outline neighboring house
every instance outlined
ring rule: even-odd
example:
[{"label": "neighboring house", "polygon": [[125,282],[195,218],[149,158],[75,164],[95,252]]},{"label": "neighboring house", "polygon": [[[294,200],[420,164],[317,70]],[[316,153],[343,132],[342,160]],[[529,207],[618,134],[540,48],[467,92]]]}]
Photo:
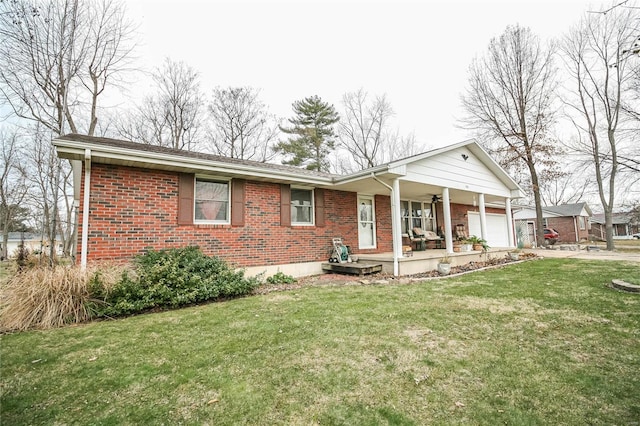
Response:
[{"label": "neighboring house", "polygon": [[[565,204],[556,206],[542,207],[544,227],[555,229],[560,235],[559,242],[572,243],[579,242],[588,240],[592,213],[589,207],[586,203]],[[534,207],[527,206],[519,208],[514,207],[514,211],[513,216],[516,223],[516,231],[518,243],[526,244],[532,244],[535,240],[535,234],[536,212]]]},{"label": "neighboring house", "polygon": [[[7,247],[7,254],[9,258],[13,258],[17,255],[20,245],[24,242],[25,247],[29,253],[40,253],[41,249],[48,253],[49,247],[49,242],[46,238],[38,234],[26,232],[25,233],[19,232],[9,232]],[[58,256],[62,254],[62,244],[58,243],[56,252]],[[2,251],[2,238],[0,238],[0,254]]]},{"label": "neighboring house", "polygon": [[[631,213],[613,213],[612,221],[613,227],[613,235],[614,239],[631,239],[633,234],[640,232],[640,224],[636,221]],[[594,239],[606,241],[606,226],[604,213],[599,213],[592,216],[592,226],[590,234]]]},{"label": "neighboring house", "polygon": [[522,191],[500,166],[473,140],[434,150],[344,176],[318,172],[287,166],[242,160],[111,139],[71,134],[53,140],[59,156],[71,160],[74,172],[74,197],[79,206],[78,258],[83,266],[89,261],[128,259],[147,250],[196,245],[209,255],[219,256],[237,267],[247,268],[248,274],[278,272],[299,276],[322,273],[321,264],[329,259],[332,237],[340,237],[357,254],[393,252],[394,274],[400,274],[399,260],[402,256],[402,236],[408,225],[444,230],[446,250],[452,252],[452,228],[461,223],[469,233],[484,237],[492,247],[514,247],[514,240],[510,205],[511,199],[522,197]]}]

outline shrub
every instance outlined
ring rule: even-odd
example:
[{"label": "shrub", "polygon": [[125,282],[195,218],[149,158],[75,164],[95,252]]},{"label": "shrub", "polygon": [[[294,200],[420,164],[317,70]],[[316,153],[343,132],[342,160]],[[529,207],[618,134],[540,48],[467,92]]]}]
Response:
[{"label": "shrub", "polygon": [[0,298],[0,328],[4,331],[15,331],[36,328],[43,329],[62,326],[66,324],[83,322],[91,318],[91,313],[87,306],[91,296],[88,284],[95,273],[95,269],[82,270],[78,267],[56,266],[52,268],[43,266],[35,266],[20,271],[11,277],[6,285],[2,287]]},{"label": "shrub", "polygon": [[99,279],[92,288],[96,299],[90,308],[99,316],[117,316],[131,314],[154,308],[171,308],[223,298],[241,296],[252,292],[259,284],[256,279],[246,279],[242,271],[238,272],[234,271],[221,259],[205,255],[196,247],[151,251],[135,259],[136,276],[125,273],[117,284],[110,289],[102,288]]},{"label": "shrub", "polygon": [[282,284],[292,284],[296,282],[296,280],[293,276],[287,275],[279,271],[275,274],[267,278],[266,281],[269,284],[275,285]]}]

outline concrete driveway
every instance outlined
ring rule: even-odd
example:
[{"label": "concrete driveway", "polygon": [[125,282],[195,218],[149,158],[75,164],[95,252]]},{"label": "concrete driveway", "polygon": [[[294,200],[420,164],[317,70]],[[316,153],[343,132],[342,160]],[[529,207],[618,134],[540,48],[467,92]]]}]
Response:
[{"label": "concrete driveway", "polygon": [[594,260],[602,260],[623,261],[640,262],[640,253],[634,252],[614,251],[612,252],[604,250],[596,251],[589,251],[585,249],[574,250],[547,249],[541,248],[539,249],[526,249],[522,251],[534,253],[540,257],[555,258],[572,258]]}]

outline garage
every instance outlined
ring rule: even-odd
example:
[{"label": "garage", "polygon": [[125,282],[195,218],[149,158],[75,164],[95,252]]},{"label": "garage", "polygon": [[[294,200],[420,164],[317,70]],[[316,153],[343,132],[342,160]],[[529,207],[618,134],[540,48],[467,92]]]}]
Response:
[{"label": "garage", "polygon": [[[505,214],[486,213],[487,237],[487,242],[490,247],[497,248],[510,247],[508,234],[507,219]],[[468,212],[469,230],[469,235],[481,236],[480,216],[479,212]]]}]

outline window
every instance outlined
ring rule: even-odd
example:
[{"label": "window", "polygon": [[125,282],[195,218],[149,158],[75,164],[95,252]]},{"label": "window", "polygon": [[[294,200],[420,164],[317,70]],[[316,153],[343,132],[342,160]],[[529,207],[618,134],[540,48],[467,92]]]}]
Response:
[{"label": "window", "polygon": [[578,217],[579,221],[579,226],[580,230],[585,230],[586,228],[586,224],[585,217],[581,216]]},{"label": "window", "polygon": [[408,233],[408,229],[418,228],[426,230],[435,231],[435,219],[432,208],[432,204],[427,202],[424,203],[416,201],[401,201],[402,233]]},{"label": "window", "polygon": [[422,203],[418,202],[411,202],[411,208],[412,224],[411,229],[416,228],[423,229],[423,212]]},{"label": "window", "polygon": [[291,223],[295,225],[312,225],[314,217],[313,190],[309,189],[291,188]]},{"label": "window", "polygon": [[195,222],[218,223],[229,223],[229,201],[230,197],[229,190],[229,182],[211,180],[196,178],[195,193]]}]

